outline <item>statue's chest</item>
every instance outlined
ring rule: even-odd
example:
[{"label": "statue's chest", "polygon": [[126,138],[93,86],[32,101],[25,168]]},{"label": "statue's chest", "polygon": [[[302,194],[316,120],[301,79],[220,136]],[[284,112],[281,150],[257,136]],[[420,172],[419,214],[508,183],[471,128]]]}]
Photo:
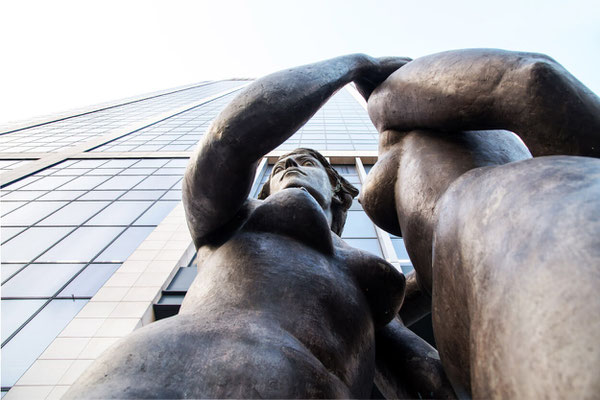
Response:
[{"label": "statue's chest", "polygon": [[270,196],[253,211],[241,229],[244,232],[266,232],[281,235],[300,242],[322,253],[329,255],[333,254],[333,246],[330,227],[322,208],[307,191],[293,188],[281,191]]}]

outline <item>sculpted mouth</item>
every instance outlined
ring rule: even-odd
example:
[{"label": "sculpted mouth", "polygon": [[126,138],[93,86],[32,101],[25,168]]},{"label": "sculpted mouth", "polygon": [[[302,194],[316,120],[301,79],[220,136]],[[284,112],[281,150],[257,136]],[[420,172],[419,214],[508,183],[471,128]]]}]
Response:
[{"label": "sculpted mouth", "polygon": [[307,174],[300,170],[301,169],[291,167],[285,170],[282,174],[280,178],[280,182],[288,173],[297,173],[306,176]]}]

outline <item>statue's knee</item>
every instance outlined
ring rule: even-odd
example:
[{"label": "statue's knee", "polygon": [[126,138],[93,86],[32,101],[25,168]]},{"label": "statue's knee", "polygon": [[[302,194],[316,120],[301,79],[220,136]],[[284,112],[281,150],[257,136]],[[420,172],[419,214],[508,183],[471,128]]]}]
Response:
[{"label": "statue's knee", "polygon": [[562,74],[560,65],[553,59],[543,54],[532,54],[525,62],[521,69],[521,77],[524,81],[527,94],[535,96],[539,94],[555,87],[555,82],[560,79]]}]

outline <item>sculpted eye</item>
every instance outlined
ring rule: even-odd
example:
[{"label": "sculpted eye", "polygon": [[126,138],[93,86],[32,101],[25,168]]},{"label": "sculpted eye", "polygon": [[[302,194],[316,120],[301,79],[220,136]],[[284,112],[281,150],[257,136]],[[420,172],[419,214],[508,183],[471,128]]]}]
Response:
[{"label": "sculpted eye", "polygon": [[302,165],[307,166],[313,166],[315,165],[312,161],[308,160],[306,160],[302,162]]}]

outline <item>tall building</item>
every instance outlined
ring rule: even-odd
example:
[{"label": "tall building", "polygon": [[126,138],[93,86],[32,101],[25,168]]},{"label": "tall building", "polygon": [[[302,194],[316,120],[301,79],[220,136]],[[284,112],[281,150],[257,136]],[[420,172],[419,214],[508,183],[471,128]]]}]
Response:
[{"label": "tall building", "polygon": [[[59,398],[69,386],[100,353],[122,336],[159,318],[174,314],[195,274],[194,249],[185,222],[181,201],[181,180],[191,152],[217,114],[249,81],[226,80],[200,83],[7,126],[0,128],[1,224],[2,398]],[[338,92],[311,120],[287,141],[260,162],[251,196],[257,194],[277,156],[298,147],[309,147],[321,151],[344,177],[359,188],[377,155],[377,136],[358,94],[351,86]],[[342,238],[351,245],[380,255],[406,273],[412,268],[401,239],[391,236],[374,226],[356,200],[350,210]]]}]

